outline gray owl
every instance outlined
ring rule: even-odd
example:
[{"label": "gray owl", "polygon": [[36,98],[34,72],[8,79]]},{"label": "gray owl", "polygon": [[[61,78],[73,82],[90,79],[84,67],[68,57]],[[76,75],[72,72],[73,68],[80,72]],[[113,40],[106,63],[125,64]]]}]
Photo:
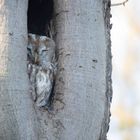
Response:
[{"label": "gray owl", "polygon": [[38,107],[47,107],[49,103],[49,99],[51,95],[53,86],[54,78],[56,71],[55,51],[55,44],[53,40],[52,39],[45,36],[41,36],[33,34],[29,34],[28,37],[28,44],[27,48],[28,56],[28,72],[29,78],[31,85],[31,91],[33,99]]}]

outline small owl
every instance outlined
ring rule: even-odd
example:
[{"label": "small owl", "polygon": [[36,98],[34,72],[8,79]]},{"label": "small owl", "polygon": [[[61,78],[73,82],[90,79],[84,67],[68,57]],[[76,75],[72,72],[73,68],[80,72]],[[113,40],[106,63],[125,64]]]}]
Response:
[{"label": "small owl", "polygon": [[33,99],[38,107],[45,107],[49,105],[49,101],[52,90],[54,79],[56,71],[55,51],[55,44],[53,40],[52,39],[45,36],[41,36],[33,34],[29,34],[28,37],[28,44],[27,48],[28,52],[28,72],[29,78],[31,85],[31,90],[33,98]]}]

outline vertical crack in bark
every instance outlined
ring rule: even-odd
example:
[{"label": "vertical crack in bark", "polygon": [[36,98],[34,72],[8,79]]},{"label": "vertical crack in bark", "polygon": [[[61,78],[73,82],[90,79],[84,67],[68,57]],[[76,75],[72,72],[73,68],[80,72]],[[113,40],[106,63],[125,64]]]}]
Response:
[{"label": "vertical crack in bark", "polygon": [[54,95],[53,92],[55,80],[56,70],[56,65],[55,50],[56,48],[55,43],[53,39],[53,24],[51,20],[52,20],[53,10],[53,0],[29,0],[28,11],[28,44],[27,48],[28,58],[28,73],[31,86],[30,91],[34,101],[36,105],[37,106],[41,108],[50,109],[52,101]]},{"label": "vertical crack in bark", "polygon": [[110,11],[111,1],[109,0],[103,0],[103,11],[104,15],[105,29],[106,45],[107,46],[106,51],[106,94],[105,92],[106,96],[106,100],[105,107],[104,118],[102,124],[101,133],[100,131],[100,136],[99,140],[106,140],[107,138],[107,136],[106,135],[109,129],[110,115],[111,117],[110,109],[110,105],[112,98],[112,81],[111,77],[112,73],[112,62],[111,47],[110,32],[112,25],[110,23],[110,18],[111,16]]}]

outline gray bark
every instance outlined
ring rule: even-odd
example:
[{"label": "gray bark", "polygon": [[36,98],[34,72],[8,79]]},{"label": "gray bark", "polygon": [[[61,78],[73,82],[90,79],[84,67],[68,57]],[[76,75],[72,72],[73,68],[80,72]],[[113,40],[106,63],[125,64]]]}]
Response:
[{"label": "gray bark", "polygon": [[54,19],[56,35],[56,41],[58,56],[58,70],[55,87],[55,94],[52,106],[52,110],[42,110],[35,107],[36,113],[34,112],[33,103],[30,98],[26,64],[26,57],[27,37],[26,24],[27,0],[0,0],[0,37],[1,41],[0,56],[0,139],[7,140],[105,140],[109,121],[109,111],[111,95],[111,63],[110,40],[110,15],[109,0],[55,0],[55,12]]},{"label": "gray bark", "polygon": [[36,121],[35,114],[29,92],[29,88],[27,72],[27,59],[26,61],[27,54],[26,50],[27,44],[27,29],[26,31],[27,23],[27,10],[28,0],[0,0],[0,43],[1,41],[0,48],[0,140],[35,140],[39,138],[36,131]]},{"label": "gray bark", "polygon": [[55,12],[54,19],[56,35],[56,44],[58,48],[58,72],[56,80],[54,101],[53,104],[53,112],[46,112],[38,111],[38,117],[40,121],[40,139],[57,140],[105,140],[109,125],[110,106],[111,96],[111,62],[110,39],[110,1],[108,0],[55,0]]}]

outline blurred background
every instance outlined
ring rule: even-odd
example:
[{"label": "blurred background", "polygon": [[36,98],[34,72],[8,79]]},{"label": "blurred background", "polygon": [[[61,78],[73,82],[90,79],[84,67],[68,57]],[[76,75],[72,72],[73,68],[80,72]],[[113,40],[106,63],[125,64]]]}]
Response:
[{"label": "blurred background", "polygon": [[[140,93],[139,95],[140,89],[140,0],[128,0],[124,7],[123,5],[120,6],[113,6],[111,7],[111,11],[112,15],[111,22],[113,25],[113,27],[111,31],[112,47],[113,63],[113,71],[112,75],[113,83],[113,99],[111,107],[112,117],[111,115],[110,129],[108,135],[108,140],[140,140]],[[125,0],[111,0],[113,5],[113,3],[118,3],[123,1]]]}]

